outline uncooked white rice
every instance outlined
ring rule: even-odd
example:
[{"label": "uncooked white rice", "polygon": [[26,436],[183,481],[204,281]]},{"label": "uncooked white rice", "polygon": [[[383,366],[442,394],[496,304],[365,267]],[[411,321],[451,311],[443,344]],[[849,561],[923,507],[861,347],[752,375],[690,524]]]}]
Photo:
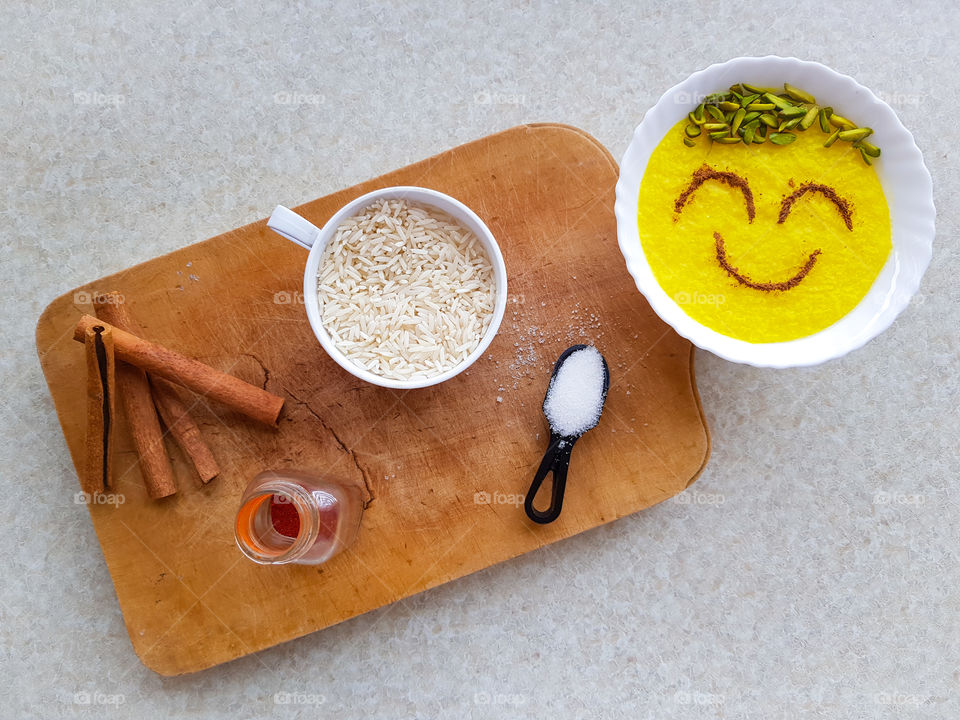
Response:
[{"label": "uncooked white rice", "polygon": [[322,322],[338,349],[355,364],[380,376],[401,380],[433,377],[458,365],[476,348],[491,322],[495,301],[495,284],[491,262],[476,235],[447,214],[398,200],[388,200],[376,203],[341,223],[322,255],[318,273],[318,293]]}]

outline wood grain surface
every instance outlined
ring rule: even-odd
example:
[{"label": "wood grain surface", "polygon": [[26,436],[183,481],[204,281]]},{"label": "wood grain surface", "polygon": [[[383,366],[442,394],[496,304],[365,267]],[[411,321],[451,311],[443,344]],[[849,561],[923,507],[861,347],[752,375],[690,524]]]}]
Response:
[{"label": "wood grain surface", "polygon": [[[420,185],[451,194],[473,208],[496,235],[507,265],[510,297],[501,330],[485,355],[467,372],[437,387],[401,392],[364,384],[329,360],[311,333],[300,294],[306,251],[272,233],[262,220],[91,283],[55,299],[39,319],[36,345],[74,464],[83,468],[85,411],[83,347],[72,340],[73,324],[90,309],[90,294],[118,290],[147,337],[287,398],[278,429],[266,428],[196,395],[183,392],[223,471],[210,485],[198,488],[189,465],[168,438],[179,492],[159,502],[146,497],[125,419],[118,426],[113,485],[124,504],[88,506],[136,652],[148,667],[167,676],[200,670],[325,627],[653,505],[680,492],[699,476],[711,445],[695,385],[691,345],[661,322],[636,289],[618,250],[613,206],[618,167],[607,151],[586,133],[563,125],[528,125],[490,136],[296,208],[320,226],[343,204],[366,191],[393,185]],[[356,545],[324,566],[259,567],[243,558],[233,541],[233,522],[241,489],[263,468],[298,468],[363,484],[368,505]],[[521,501],[546,446],[547,428],[540,409],[552,364],[563,349],[578,342],[596,343],[611,365],[611,389],[601,422],[574,450],[562,516],[550,526],[537,526],[524,515]]]}]

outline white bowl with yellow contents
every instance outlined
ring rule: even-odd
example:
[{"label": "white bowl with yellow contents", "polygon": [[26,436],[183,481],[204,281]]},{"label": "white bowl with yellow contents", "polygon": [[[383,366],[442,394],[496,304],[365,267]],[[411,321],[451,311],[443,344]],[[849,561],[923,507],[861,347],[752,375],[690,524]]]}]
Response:
[{"label": "white bowl with yellow contents", "polygon": [[[888,106],[863,85],[818,63],[773,56],[735,59],[698,72],[665,93],[639,124],[621,163],[615,206],[620,247],[635,282],[660,317],[691,342],[728,360],[763,367],[792,367],[818,364],[858,348],[887,328],[915,295],[931,256],[935,217],[930,176],[913,138]],[[806,131],[787,130],[796,137],[789,145],[714,143],[702,135],[683,143],[686,114],[695,111],[706,97],[741,82],[768,88],[798,87],[815,97],[819,106],[831,106],[834,112],[874,131],[868,141],[883,151],[870,167],[849,141],[822,147],[828,136],[816,123]]]}]

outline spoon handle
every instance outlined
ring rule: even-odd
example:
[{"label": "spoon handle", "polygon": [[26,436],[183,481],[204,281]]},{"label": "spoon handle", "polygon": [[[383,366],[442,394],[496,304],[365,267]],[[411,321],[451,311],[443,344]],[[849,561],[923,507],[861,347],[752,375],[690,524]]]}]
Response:
[{"label": "spoon handle", "polygon": [[[543,458],[533,481],[525,498],[524,506],[526,513],[531,520],[540,524],[547,524],[555,520],[561,512],[569,463],[573,445],[577,438],[563,437],[552,434],[550,444]],[[547,476],[552,472],[553,476],[550,504],[547,510],[543,511],[534,508],[534,500]]]}]

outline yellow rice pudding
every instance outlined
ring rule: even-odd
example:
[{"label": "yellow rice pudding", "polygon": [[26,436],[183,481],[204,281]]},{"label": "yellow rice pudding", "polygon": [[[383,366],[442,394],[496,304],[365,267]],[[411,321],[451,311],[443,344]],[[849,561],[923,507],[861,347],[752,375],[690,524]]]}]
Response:
[{"label": "yellow rice pudding", "polygon": [[797,139],[789,145],[757,144],[718,144],[701,137],[693,148],[683,144],[686,118],[671,129],[653,152],[641,183],[638,201],[638,229],[644,253],[660,287],[693,319],[724,335],[754,343],[787,341],[811,335],[835,323],[853,309],[869,290],[891,252],[891,229],[888,206],[875,169],[865,164],[858,151],[845,141],[823,148],[826,135],[815,129],[797,133]]}]

